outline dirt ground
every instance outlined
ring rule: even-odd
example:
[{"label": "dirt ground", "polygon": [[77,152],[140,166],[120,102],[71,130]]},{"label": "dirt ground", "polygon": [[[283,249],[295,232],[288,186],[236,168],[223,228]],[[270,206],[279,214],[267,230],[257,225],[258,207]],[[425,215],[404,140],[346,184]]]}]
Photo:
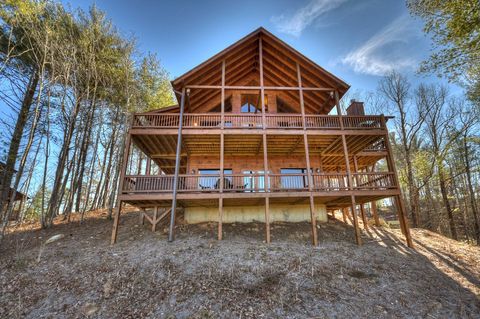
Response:
[{"label": "dirt ground", "polygon": [[[216,241],[216,224],[177,226],[175,242],[168,244],[164,225],[155,234],[146,226],[138,226],[139,214],[133,211],[122,216],[117,245],[109,246],[111,223],[102,212],[90,213],[84,225],[74,222],[68,224],[58,221],[50,230],[40,230],[34,224],[11,229],[0,249],[0,318],[294,318],[480,318],[480,248],[459,243],[428,231],[416,229],[412,231],[417,251],[406,248],[400,231],[373,227],[363,234],[364,245],[359,247],[354,244],[353,229],[338,220],[319,225],[319,247],[310,245],[310,227],[308,223],[272,225],[272,244],[264,244],[264,224],[246,224],[224,225],[224,241]],[[65,237],[45,245],[47,239],[60,234]]]}]

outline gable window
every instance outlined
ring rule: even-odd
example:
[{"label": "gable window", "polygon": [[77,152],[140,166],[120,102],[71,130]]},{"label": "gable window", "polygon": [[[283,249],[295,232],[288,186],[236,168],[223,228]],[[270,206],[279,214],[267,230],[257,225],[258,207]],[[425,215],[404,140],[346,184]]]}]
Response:
[{"label": "gable window", "polygon": [[[258,94],[242,94],[241,97],[241,109],[240,109],[242,113],[261,113],[262,109],[261,106],[261,100],[260,102],[261,96]],[[267,95],[264,96],[265,104],[265,111],[268,111],[267,105],[268,103],[268,99]]]}]

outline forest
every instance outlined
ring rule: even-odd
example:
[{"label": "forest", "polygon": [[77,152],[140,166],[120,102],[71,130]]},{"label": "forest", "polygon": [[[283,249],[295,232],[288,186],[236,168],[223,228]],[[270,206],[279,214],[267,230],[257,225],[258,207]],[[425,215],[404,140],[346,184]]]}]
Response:
[{"label": "forest", "polygon": [[[0,176],[0,239],[5,232],[14,210],[10,197],[10,187],[28,195],[28,200],[16,218],[17,223],[38,220],[43,228],[51,227],[54,218],[59,216],[68,221],[72,212],[81,214],[82,218],[90,211],[103,208],[108,209],[110,218],[115,205],[122,153],[131,113],[175,105],[168,71],[164,69],[156,55],[141,51],[134,37],[126,36],[112,24],[104,12],[93,6],[87,11],[67,9],[62,3],[53,1],[7,0],[0,3],[0,105],[2,114],[0,125],[0,162],[5,164]],[[380,78],[377,90],[370,92],[356,92],[342,98],[345,105],[353,98],[365,101],[368,112],[395,116],[389,124],[409,220],[412,227],[428,229],[459,240],[480,244],[480,68],[480,11],[478,3],[470,0],[444,1],[406,1],[411,14],[426,22],[424,30],[431,37],[435,47],[431,57],[420,66],[418,77],[428,74],[438,75],[438,82],[413,85],[402,70],[392,71]],[[452,92],[442,79],[461,88],[462,94]]]},{"label": "forest", "polygon": [[168,75],[154,54],[139,52],[135,39],[123,36],[99,9],[92,7],[87,13],[81,10],[69,11],[60,3],[48,1],[8,1],[0,7],[1,27],[0,98],[9,116],[2,122],[1,139],[3,146],[0,160],[6,164],[2,176],[0,197],[1,217],[1,233],[3,234],[12,213],[13,205],[5,205],[10,185],[28,195],[30,199],[18,216],[18,222],[37,218],[43,227],[50,227],[55,216],[62,215],[68,220],[72,211],[80,213],[100,208],[114,206],[125,133],[129,122],[129,114],[174,104]]}]

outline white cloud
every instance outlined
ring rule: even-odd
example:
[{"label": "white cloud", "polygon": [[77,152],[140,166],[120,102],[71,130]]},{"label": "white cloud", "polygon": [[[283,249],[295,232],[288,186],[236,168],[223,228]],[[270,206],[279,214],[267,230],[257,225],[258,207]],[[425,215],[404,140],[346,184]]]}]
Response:
[{"label": "white cloud", "polygon": [[399,17],[369,39],[366,43],[354,50],[341,59],[341,63],[351,66],[355,72],[373,75],[383,75],[395,69],[398,70],[413,69],[417,66],[417,62],[414,58],[407,56],[412,47],[411,40],[418,34],[411,19],[406,14]]},{"label": "white cloud", "polygon": [[281,32],[293,35],[298,37],[306,27],[313,23],[317,18],[332,10],[333,10],[348,0],[310,0],[310,2],[305,6],[297,10],[292,16],[288,17],[284,15],[276,16],[272,17],[271,20]]}]

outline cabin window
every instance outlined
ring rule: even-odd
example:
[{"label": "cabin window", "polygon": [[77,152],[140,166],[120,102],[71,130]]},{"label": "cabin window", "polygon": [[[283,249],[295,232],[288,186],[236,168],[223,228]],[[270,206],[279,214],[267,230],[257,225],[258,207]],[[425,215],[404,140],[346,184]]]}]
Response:
[{"label": "cabin window", "polygon": [[[258,94],[242,94],[241,97],[241,109],[240,109],[242,113],[261,113],[261,100],[260,102],[261,96]],[[267,113],[268,109],[267,105],[268,103],[268,99],[267,95],[264,96],[265,102],[265,110]]]},{"label": "cabin window", "polygon": [[281,187],[285,189],[299,189],[308,187],[308,180],[307,169],[303,168],[282,168],[281,171],[282,176],[281,177]]},{"label": "cabin window", "polygon": [[[201,175],[198,179],[198,187],[201,189],[220,189],[220,169],[199,169],[198,171],[199,175]],[[232,176],[224,176],[224,188],[232,188]],[[224,169],[224,175],[231,175],[233,171],[230,169]]]}]

